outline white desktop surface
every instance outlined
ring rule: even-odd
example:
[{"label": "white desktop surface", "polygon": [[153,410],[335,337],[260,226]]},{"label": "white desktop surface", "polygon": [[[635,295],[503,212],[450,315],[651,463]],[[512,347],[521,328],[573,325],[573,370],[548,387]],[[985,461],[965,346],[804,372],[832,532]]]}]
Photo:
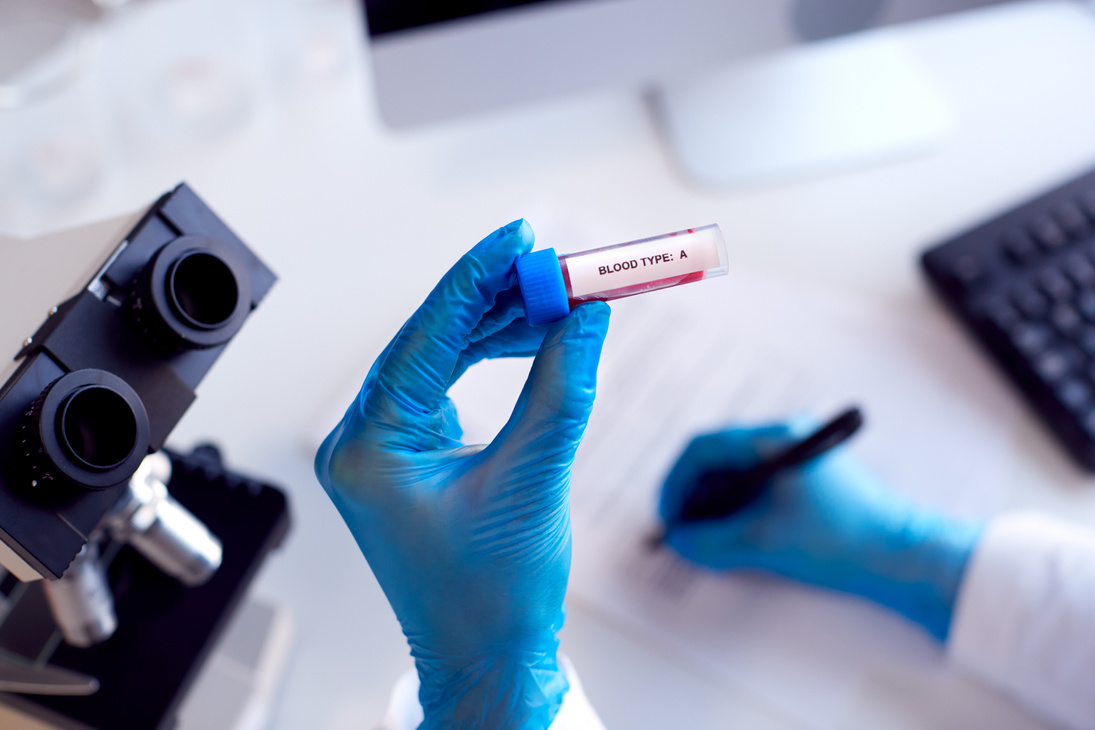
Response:
[{"label": "white desktop surface", "polygon": [[[951,327],[917,270],[917,252],[1095,163],[1095,15],[1053,3],[931,23],[896,33],[952,102],[958,128],[951,142],[933,154],[880,167],[746,190],[712,190],[692,184],[677,172],[638,93],[620,89],[396,134],[382,127],[373,105],[356,4],[339,0],[316,4],[269,3],[270,15],[305,12],[349,56],[299,83],[288,83],[274,61],[256,66],[250,117],[235,132],[207,143],[141,148],[130,132],[111,131],[106,164],[95,192],[68,204],[0,199],[0,231],[25,234],[105,217],[140,207],[184,179],[279,273],[281,280],[202,385],[196,402],[172,437],[176,447],[211,438],[223,447],[232,465],[278,482],[290,492],[294,522],[290,538],[262,571],[254,590],[290,606],[299,637],[274,717],[277,730],[366,728],[380,716],[393,681],[410,663],[398,624],[349,533],[312,474],[310,447],[316,423],[348,381],[361,378],[376,353],[456,258],[483,235],[511,220],[525,216],[551,245],[611,243],[718,221],[732,246],[732,262],[787,273],[934,315]],[[594,615],[572,606],[562,640],[608,728],[795,728],[777,709],[676,662]],[[951,690],[915,684],[898,672],[870,676],[844,728],[1051,727],[986,689]],[[1079,474],[1028,413],[1029,442],[1005,488],[1005,505],[1032,505],[1063,516],[1095,522],[1095,482]],[[91,105],[114,103],[106,69],[86,83],[103,85]],[[199,30],[211,3],[193,1],[182,17]],[[0,136],[0,179],[15,186],[16,173]],[[986,378],[999,378],[986,362]]]}]

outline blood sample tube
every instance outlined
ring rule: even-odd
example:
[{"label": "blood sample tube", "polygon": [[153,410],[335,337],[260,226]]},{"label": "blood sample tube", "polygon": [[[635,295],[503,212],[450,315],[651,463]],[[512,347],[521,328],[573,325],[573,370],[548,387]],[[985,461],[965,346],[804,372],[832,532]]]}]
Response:
[{"label": "blood sample tube", "polygon": [[557,257],[554,249],[546,249],[523,255],[517,259],[517,274],[529,325],[542,325],[562,319],[574,306],[587,301],[607,301],[727,274],[727,258],[724,239],[717,224],[705,226]]}]

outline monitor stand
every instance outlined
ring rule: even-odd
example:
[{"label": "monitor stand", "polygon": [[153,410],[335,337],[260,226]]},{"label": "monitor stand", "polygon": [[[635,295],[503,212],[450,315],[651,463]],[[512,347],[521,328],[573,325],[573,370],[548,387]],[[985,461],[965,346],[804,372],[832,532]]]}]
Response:
[{"label": "monitor stand", "polygon": [[702,183],[720,186],[747,186],[833,172],[929,151],[941,145],[950,135],[952,124],[949,103],[891,32],[881,31],[829,40],[737,63],[704,77],[667,81],[653,92],[653,105],[666,137],[684,171]]}]

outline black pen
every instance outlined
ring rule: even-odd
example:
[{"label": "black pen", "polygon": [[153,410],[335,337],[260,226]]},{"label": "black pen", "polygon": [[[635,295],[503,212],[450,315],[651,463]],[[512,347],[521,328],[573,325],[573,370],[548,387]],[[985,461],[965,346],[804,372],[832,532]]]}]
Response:
[{"label": "black pen", "polygon": [[859,408],[851,406],[813,433],[797,443],[745,470],[727,468],[706,472],[699,477],[697,486],[686,499],[677,518],[649,540],[650,547],[655,548],[664,543],[667,534],[674,524],[692,523],[725,518],[748,504],[760,495],[767,483],[779,473],[822,455],[851,437],[863,425],[863,417]]}]

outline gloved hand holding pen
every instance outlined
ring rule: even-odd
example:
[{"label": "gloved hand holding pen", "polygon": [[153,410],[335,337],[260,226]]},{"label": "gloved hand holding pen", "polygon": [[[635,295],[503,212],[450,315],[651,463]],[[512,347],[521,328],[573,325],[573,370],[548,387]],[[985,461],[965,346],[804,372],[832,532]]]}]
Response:
[{"label": "gloved hand holding pen", "polygon": [[[425,719],[422,727],[548,728],[568,687],[556,657],[571,551],[568,497],[570,467],[593,403],[598,359],[608,323],[609,308],[600,302],[579,306],[562,320],[546,327],[528,327],[514,279],[514,261],[532,247],[532,230],[521,220],[496,231],[478,244],[449,271],[372,366],[358,397],[316,455],[316,474],[352,532],[395,611],[415,658]],[[533,367],[508,423],[490,445],[465,445],[448,389],[469,366],[484,358],[536,355]]]},{"label": "gloved hand holding pen", "polygon": [[958,589],[968,560],[982,532],[980,527],[914,505],[889,490],[842,448],[776,475],[754,500],[724,519],[681,524],[679,519],[685,500],[695,489],[702,474],[720,469],[747,469],[806,436],[808,423],[735,428],[694,438],[671,471],[663,488],[659,510],[669,529],[664,542],[687,559],[714,570],[754,569],[817,586],[855,594],[889,607],[921,625],[941,641],[947,637]]}]

